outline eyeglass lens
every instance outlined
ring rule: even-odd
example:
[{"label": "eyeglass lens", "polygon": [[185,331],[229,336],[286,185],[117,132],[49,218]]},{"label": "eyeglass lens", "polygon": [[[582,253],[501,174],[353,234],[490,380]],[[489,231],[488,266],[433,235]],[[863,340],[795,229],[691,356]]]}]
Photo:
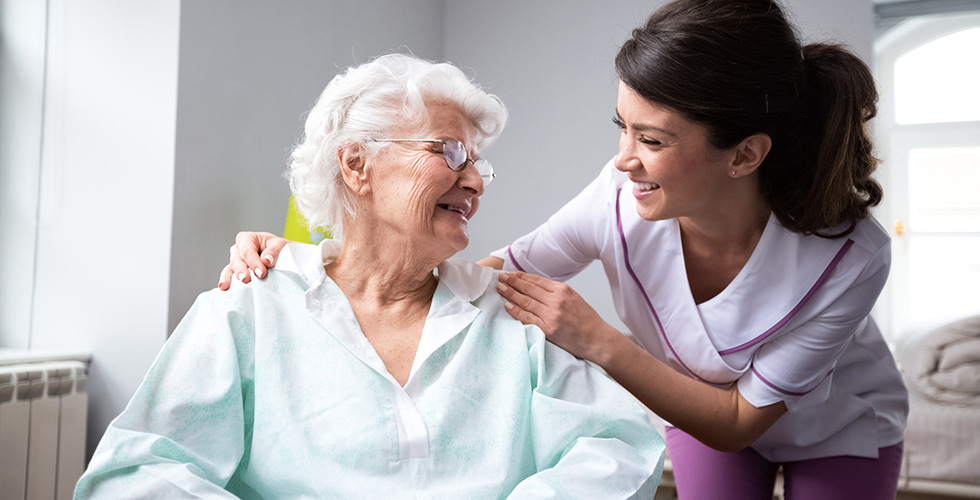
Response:
[{"label": "eyeglass lens", "polygon": [[461,169],[467,158],[467,154],[464,147],[459,141],[451,139],[443,141],[443,153],[451,169],[455,171]]},{"label": "eyeglass lens", "polygon": [[[465,148],[459,141],[453,139],[443,140],[443,154],[448,164],[452,170],[457,171],[465,167],[465,163],[467,160],[467,154]],[[473,163],[478,172],[483,178],[485,183],[489,183],[494,176],[492,167],[487,160],[478,160]]]}]

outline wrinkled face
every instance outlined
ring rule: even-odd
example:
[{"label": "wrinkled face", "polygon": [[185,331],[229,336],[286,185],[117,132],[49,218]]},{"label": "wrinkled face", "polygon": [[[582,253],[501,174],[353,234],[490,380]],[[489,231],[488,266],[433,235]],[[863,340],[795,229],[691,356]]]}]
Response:
[{"label": "wrinkled face", "polygon": [[[371,215],[380,230],[391,231],[408,239],[413,248],[407,250],[422,252],[438,260],[443,260],[468,246],[468,221],[476,213],[484,187],[483,180],[471,162],[459,171],[450,170],[443,155],[441,143],[405,142],[391,143],[371,160],[374,165],[371,181]],[[476,145],[476,129],[458,108],[452,105],[435,103],[428,107],[430,126],[421,133],[406,129],[392,131],[389,138],[412,139],[454,139],[461,142],[467,150],[468,157],[475,160],[480,158]]]},{"label": "wrinkled face", "polygon": [[616,168],[628,174],[633,183],[633,189],[638,215],[649,221],[706,215],[717,209],[717,200],[723,199],[731,185],[728,170],[730,152],[716,149],[708,142],[706,129],[675,111],[654,104],[639,95],[624,83],[620,82],[617,104],[617,124],[622,130],[618,154],[614,161]]}]

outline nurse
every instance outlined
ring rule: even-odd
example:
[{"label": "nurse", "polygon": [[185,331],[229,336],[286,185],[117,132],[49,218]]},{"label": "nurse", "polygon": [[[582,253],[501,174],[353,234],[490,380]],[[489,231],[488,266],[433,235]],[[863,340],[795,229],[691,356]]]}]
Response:
[{"label": "nurse", "polygon": [[[820,43],[803,45],[777,3],[767,0],[677,1],[662,6],[625,42],[615,61],[621,84],[613,121],[621,131],[619,152],[592,183],[542,225],[482,262],[506,270],[499,289],[515,319],[541,327],[553,343],[597,364],[668,423],[667,445],[681,499],[770,499],[780,466],[788,499],[894,499],[900,470],[908,395],[889,350],[870,312],[889,274],[890,237],[869,214],[883,194],[872,175],[876,162],[866,124],[875,115],[877,94],[868,66],[840,46]],[[597,259],[603,262],[618,313],[632,335],[627,337],[602,320],[564,281]],[[243,234],[221,281],[249,267],[265,270],[249,240],[265,239],[264,235]],[[262,255],[273,260],[280,243],[274,240]]]}]

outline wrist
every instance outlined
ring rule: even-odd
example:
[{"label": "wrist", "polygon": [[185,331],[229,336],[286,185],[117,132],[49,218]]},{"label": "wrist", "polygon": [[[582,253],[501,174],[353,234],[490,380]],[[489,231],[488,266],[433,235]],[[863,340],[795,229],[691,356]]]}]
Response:
[{"label": "wrist", "polygon": [[598,337],[598,341],[594,343],[587,359],[595,363],[604,369],[617,358],[617,354],[623,350],[623,342],[631,343],[628,337],[606,323],[602,324],[602,333]]}]

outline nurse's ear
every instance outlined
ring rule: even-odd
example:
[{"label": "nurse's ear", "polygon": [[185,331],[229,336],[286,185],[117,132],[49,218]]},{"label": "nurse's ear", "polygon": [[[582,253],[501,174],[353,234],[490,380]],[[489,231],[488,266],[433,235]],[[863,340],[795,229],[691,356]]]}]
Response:
[{"label": "nurse's ear", "polygon": [[337,159],[343,179],[351,193],[357,194],[365,192],[369,186],[366,166],[367,162],[367,151],[363,144],[359,142],[352,142],[339,147],[337,151]]},{"label": "nurse's ear", "polygon": [[734,156],[729,167],[729,173],[731,177],[736,178],[751,174],[756,171],[768,154],[772,146],[772,140],[767,134],[761,133],[757,133],[744,138],[734,149]]}]

